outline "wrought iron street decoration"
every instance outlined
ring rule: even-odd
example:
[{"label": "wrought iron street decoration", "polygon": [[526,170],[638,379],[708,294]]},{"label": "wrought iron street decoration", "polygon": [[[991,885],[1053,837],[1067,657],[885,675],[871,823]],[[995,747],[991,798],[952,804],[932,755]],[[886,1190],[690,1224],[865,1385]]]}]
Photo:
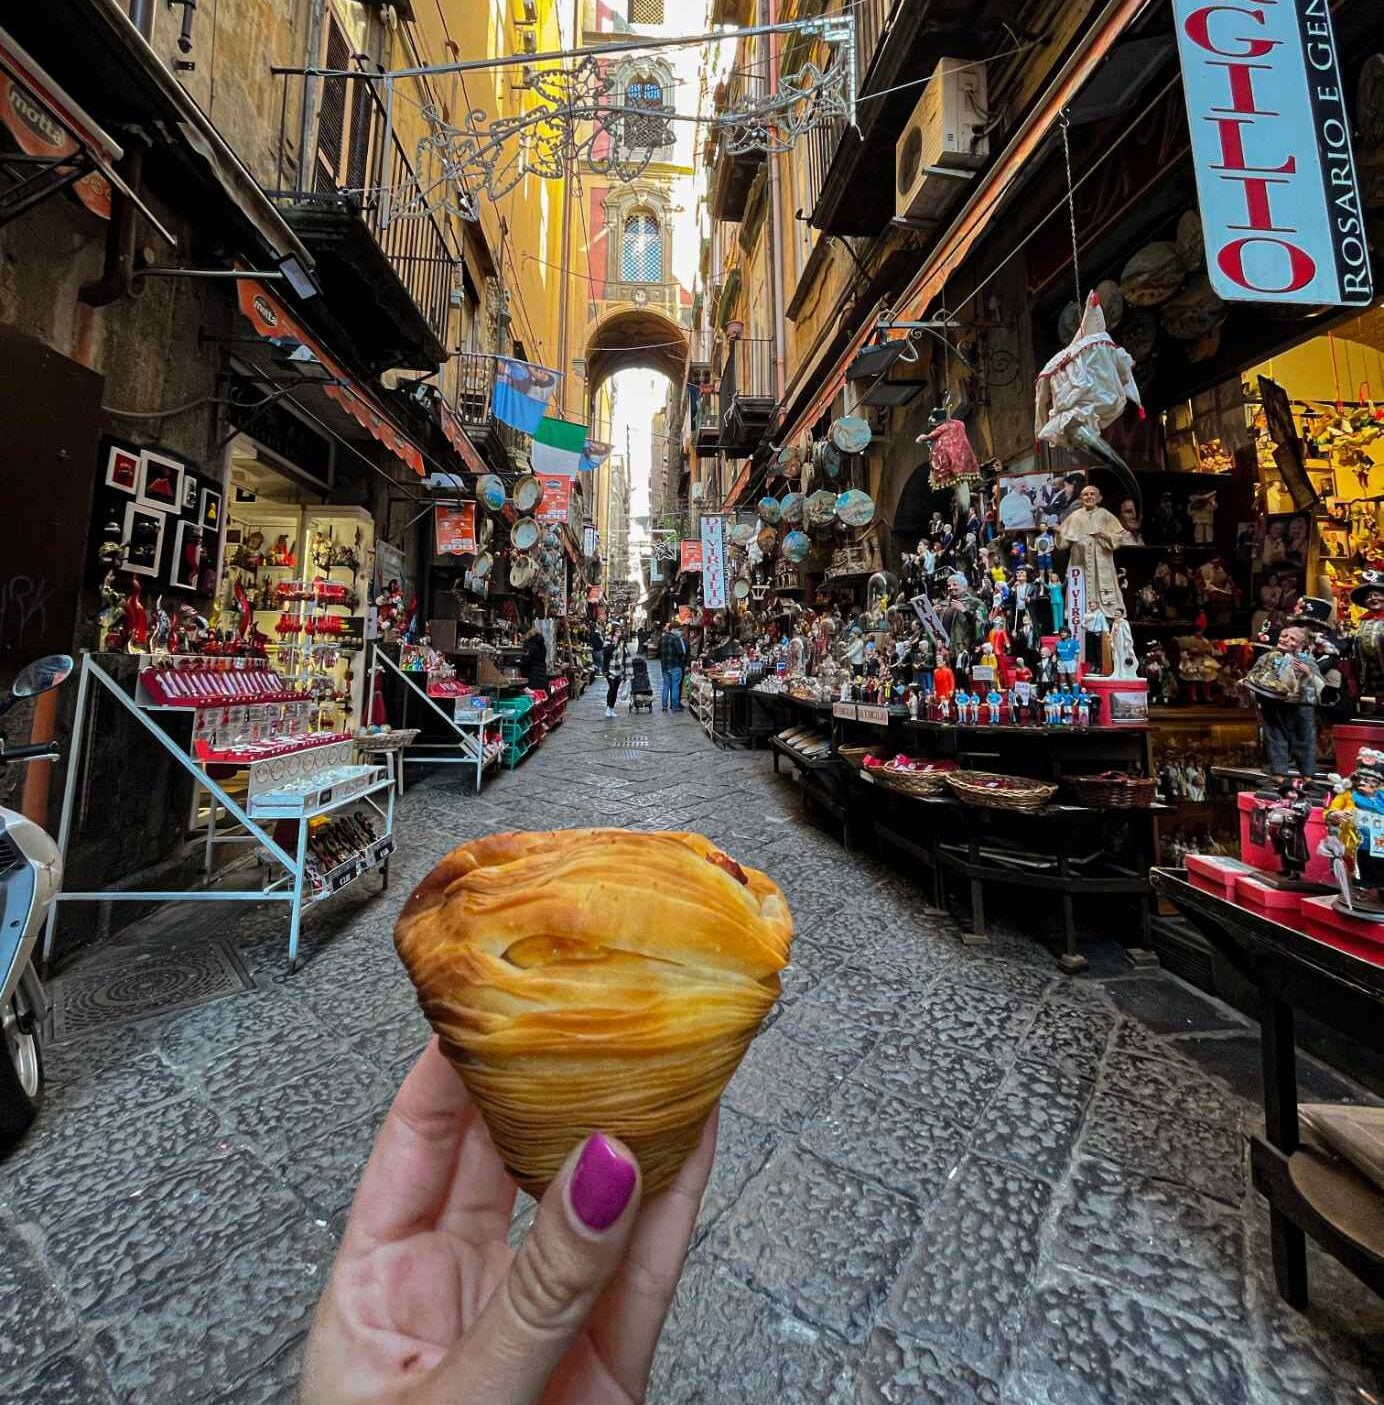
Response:
[{"label": "wrought iron street decoration", "polygon": [[[820,18],[797,25],[832,47],[825,68],[808,61],[796,73],[783,77],[775,93],[740,98],[733,109],[708,118],[690,118],[667,107],[630,106],[620,103],[609,59],[587,56],[573,66],[527,72],[520,87],[533,96],[532,106],[514,116],[491,118],[482,108],[469,111],[457,122],[449,121],[436,103],[420,106],[427,130],[416,146],[417,168],[434,173],[434,179],[387,192],[385,221],[424,216],[444,209],[467,221],[479,218],[479,199],[499,200],[529,174],[556,181],[580,165],[622,184],[634,181],[673,139],[670,124],[674,120],[702,121],[721,133],[727,153],[786,152],[807,132],[830,123],[854,120],[856,73],[853,25]],[[384,74],[387,112],[406,97],[391,74]]]}]

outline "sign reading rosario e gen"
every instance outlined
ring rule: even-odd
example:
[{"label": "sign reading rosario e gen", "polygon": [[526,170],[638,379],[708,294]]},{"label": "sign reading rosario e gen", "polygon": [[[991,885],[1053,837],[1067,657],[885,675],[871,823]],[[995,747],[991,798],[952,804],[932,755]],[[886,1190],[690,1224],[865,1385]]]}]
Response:
[{"label": "sign reading rosario e gen", "polygon": [[1290,303],[1365,305],[1373,298],[1361,200],[1350,143],[1349,118],[1330,17],[1330,0],[1173,0],[1210,280],[1223,299]]}]

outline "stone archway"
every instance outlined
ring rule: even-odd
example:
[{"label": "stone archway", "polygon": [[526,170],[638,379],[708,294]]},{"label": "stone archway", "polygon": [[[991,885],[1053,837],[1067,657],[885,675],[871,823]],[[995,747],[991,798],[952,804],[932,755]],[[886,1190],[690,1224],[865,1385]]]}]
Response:
[{"label": "stone archway", "polygon": [[589,396],[593,400],[604,381],[621,370],[639,368],[661,372],[677,385],[684,375],[688,352],[687,332],[663,311],[654,308],[633,306],[614,312],[597,323],[588,336],[586,381]]}]

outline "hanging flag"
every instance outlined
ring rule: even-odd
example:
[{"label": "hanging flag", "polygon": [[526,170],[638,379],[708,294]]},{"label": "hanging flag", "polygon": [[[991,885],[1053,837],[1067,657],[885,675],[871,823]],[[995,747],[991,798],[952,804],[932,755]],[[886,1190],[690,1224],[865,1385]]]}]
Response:
[{"label": "hanging flag", "polygon": [[541,475],[554,475],[575,476],[582,464],[582,459],[588,440],[588,429],[586,425],[545,416],[534,433],[531,457],[533,471]]},{"label": "hanging flag", "polygon": [[510,358],[497,357],[492,404],[493,414],[497,420],[529,435],[536,434],[544,417],[544,413],[556,389],[559,373],[546,368]]},{"label": "hanging flag", "polygon": [[592,472],[605,462],[612,450],[612,445],[588,439],[585,444],[579,468],[583,472]]}]

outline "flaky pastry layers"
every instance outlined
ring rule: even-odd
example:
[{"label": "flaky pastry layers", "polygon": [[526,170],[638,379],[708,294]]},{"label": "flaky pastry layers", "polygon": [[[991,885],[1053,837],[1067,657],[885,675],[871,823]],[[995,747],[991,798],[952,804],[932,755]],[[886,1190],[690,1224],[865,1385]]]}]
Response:
[{"label": "flaky pastry layers", "polygon": [[450,852],[409,897],[395,927],[396,947],[418,991],[421,1007],[484,1116],[497,1151],[523,1189],[540,1196],[574,1145],[595,1130],[623,1138],[639,1159],[646,1195],[667,1186],[696,1143],[702,1126],[780,990],[779,973],[788,961],[793,925],[784,895],[766,874],[742,867],[697,834],[578,829],[551,832],[503,833],[468,842]]}]

